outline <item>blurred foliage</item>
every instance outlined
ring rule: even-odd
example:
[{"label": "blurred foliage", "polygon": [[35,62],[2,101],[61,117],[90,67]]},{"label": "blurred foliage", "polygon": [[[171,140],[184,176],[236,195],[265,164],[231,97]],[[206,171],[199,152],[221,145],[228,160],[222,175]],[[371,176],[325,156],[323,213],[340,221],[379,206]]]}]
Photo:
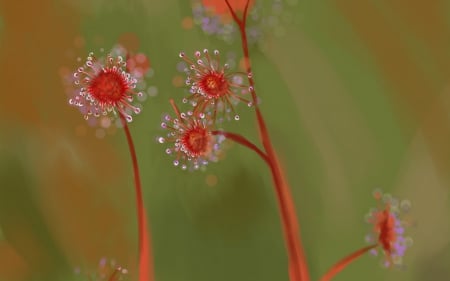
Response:
[{"label": "blurred foliage", "polygon": [[[129,270],[128,280],[136,280],[136,225],[131,163],[122,130],[109,131],[103,139],[96,138],[97,128],[89,127],[77,110],[68,106],[60,74],[78,67],[77,57],[85,58],[89,51],[109,50],[118,42],[149,57],[154,75],[146,80],[148,86],[157,86],[158,95],[146,98],[143,111],[130,126],[138,153],[146,205],[151,226],[157,281],[288,280],[286,255],[269,171],[254,153],[229,142],[224,159],[201,172],[188,173],[172,166],[171,160],[154,138],[162,133],[159,127],[161,115],[170,111],[169,98],[182,99],[184,90],[174,85],[177,76],[183,76],[176,69],[179,51],[190,53],[207,48],[241,57],[239,38],[230,44],[203,33],[199,27],[183,28],[182,22],[192,16],[190,1],[44,0],[27,3],[27,8],[17,1],[0,1],[0,86],[0,230],[0,280],[11,281],[34,280],[75,280],[74,267],[95,271],[101,257],[113,258]],[[448,276],[450,224],[449,184],[450,152],[450,39],[449,5],[444,1],[425,2],[397,1],[291,1],[275,31],[268,31],[264,40],[250,49],[257,92],[275,145],[288,175],[297,208],[312,277],[315,281],[337,260],[364,245],[364,236],[370,229],[363,219],[366,212],[376,203],[370,195],[376,186],[397,196],[411,199],[416,226],[409,229],[415,243],[405,258],[406,272],[382,269],[377,258],[365,256],[336,277],[335,281],[352,280],[443,281]],[[241,121],[223,124],[224,129],[245,135],[254,142],[258,141],[253,111],[244,105],[237,105]],[[271,9],[268,0],[262,9]]]}]

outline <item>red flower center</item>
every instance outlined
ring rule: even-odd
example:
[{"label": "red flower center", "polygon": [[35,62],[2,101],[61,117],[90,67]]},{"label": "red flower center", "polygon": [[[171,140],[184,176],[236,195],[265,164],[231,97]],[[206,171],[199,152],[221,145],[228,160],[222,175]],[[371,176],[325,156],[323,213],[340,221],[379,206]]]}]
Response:
[{"label": "red flower center", "polygon": [[387,253],[391,253],[393,245],[397,238],[395,230],[395,219],[390,212],[389,207],[377,214],[377,222],[375,226],[375,231],[379,233],[379,237],[378,239],[381,244],[383,248]]},{"label": "red flower center", "polygon": [[126,97],[126,93],[129,88],[127,82],[117,70],[109,69],[105,69],[95,76],[89,85],[88,91],[99,103],[115,105]]},{"label": "red flower center", "polygon": [[216,99],[226,95],[229,89],[229,84],[227,80],[222,73],[212,72],[210,72],[202,77],[202,78],[199,82],[201,90],[207,95],[212,98],[216,98]]},{"label": "red flower center", "polygon": [[195,157],[207,154],[210,150],[210,143],[211,137],[206,128],[196,126],[196,127],[192,128],[185,133],[182,139],[182,144],[186,147],[187,151]]}]

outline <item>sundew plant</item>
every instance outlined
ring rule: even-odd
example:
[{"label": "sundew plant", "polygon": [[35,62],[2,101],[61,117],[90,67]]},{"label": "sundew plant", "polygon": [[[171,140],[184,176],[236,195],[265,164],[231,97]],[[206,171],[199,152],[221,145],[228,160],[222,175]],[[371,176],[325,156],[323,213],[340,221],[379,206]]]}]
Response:
[{"label": "sundew plant", "polygon": [[[46,0],[30,5],[29,10],[42,14],[31,25],[27,20],[35,16],[8,3],[0,5],[1,64],[4,70],[0,108],[8,117],[0,120],[0,281],[68,280],[77,281],[181,281],[270,280],[303,281],[360,280],[441,281],[450,280],[448,264],[450,239],[449,205],[450,133],[450,66],[449,26],[441,14],[447,7],[431,3],[427,6],[355,1],[350,5],[340,2],[285,0],[94,1]],[[35,47],[21,49],[17,40]],[[28,27],[21,29],[19,13]],[[429,20],[414,19],[417,12]]]},{"label": "sundew plant", "polygon": [[[207,169],[208,164],[221,161],[222,143],[226,141],[232,141],[255,152],[266,165],[266,169],[271,175],[286,248],[288,277],[292,281],[311,281],[306,257],[300,234],[300,226],[291,192],[291,188],[271,139],[271,134],[259,105],[260,99],[257,93],[258,86],[255,81],[256,70],[252,70],[247,24],[253,1],[226,1],[205,2],[219,14],[229,13],[240,36],[243,72],[232,72],[228,64],[223,61],[219,50],[210,51],[206,49],[195,51],[192,57],[182,51],[178,54],[185,64],[185,84],[188,88],[187,96],[178,99],[184,105],[185,111],[181,110],[174,98],[169,99],[173,113],[164,115],[160,126],[166,132],[156,140],[162,144],[166,144],[165,153],[173,158],[172,165],[188,172],[185,176],[190,177],[190,172]],[[98,59],[90,52],[83,66],[79,67],[73,75],[76,88],[68,103],[79,108],[85,119],[109,116],[120,119],[127,139],[133,166],[135,186],[138,228],[139,264],[139,281],[155,280],[153,261],[150,244],[150,233],[147,226],[137,156],[128,124],[133,120],[132,115],[141,113],[141,105],[133,103],[144,94],[135,90],[138,80],[130,74],[125,57],[106,54],[103,59]],[[370,245],[362,248],[338,261],[320,280],[324,281],[331,280],[351,263],[368,252],[382,256],[384,267],[397,267],[403,265],[403,256],[412,243],[412,238],[405,236],[405,230],[409,223],[402,218],[402,211],[409,209],[409,204],[376,191],[374,195],[379,202],[377,209],[371,210],[366,221],[372,225],[371,234],[366,238]],[[242,110],[250,110],[254,112],[254,117],[259,138],[257,143],[253,143],[244,135],[226,130],[227,122],[240,120],[238,108]],[[115,270],[111,278],[115,278]]]}]

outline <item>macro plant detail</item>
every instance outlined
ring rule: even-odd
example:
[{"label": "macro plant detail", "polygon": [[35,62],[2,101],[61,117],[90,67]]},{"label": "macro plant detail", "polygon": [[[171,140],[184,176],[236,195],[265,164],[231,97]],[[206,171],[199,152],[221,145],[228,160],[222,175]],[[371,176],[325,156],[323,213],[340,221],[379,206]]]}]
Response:
[{"label": "macro plant detail", "polygon": [[219,51],[215,49],[211,57],[208,50],[204,49],[203,54],[199,51],[195,51],[195,62],[182,51],[179,55],[188,65],[187,71],[186,85],[189,86],[191,95],[182,101],[186,103],[189,101],[194,107],[194,115],[205,114],[212,114],[212,121],[216,122],[217,112],[220,112],[230,119],[229,113],[233,113],[235,119],[239,120],[239,115],[236,114],[234,107],[239,101],[251,106],[251,103],[242,96],[248,94],[248,86],[242,84],[244,73],[230,72],[227,64],[221,65]]},{"label": "macro plant detail", "polygon": [[[249,53],[247,30],[247,19],[251,1],[246,1],[242,7],[235,3],[238,6],[233,6],[229,0],[224,0],[234,22],[238,28],[241,38],[243,57],[248,85],[240,87],[246,87],[251,96],[251,100],[247,101],[237,96],[240,101],[246,102],[249,106],[253,106],[256,117],[262,150],[243,136],[238,134],[221,130],[213,131],[225,138],[236,142],[256,152],[267,165],[271,172],[278,204],[289,260],[289,276],[291,281],[309,281],[310,277],[306,257],[303,251],[300,235],[300,229],[289,185],[279,162],[277,154],[272,145],[270,135],[265,123],[264,117],[259,107]],[[330,280],[353,261],[368,252],[377,253],[377,248],[382,248],[386,258],[384,262],[385,266],[397,265],[401,263],[401,258],[411,240],[402,236],[404,230],[398,216],[397,207],[393,201],[385,199],[383,208],[373,211],[369,222],[373,224],[373,240],[368,239],[372,244],[357,251],[342,259],[322,277],[322,281]],[[197,62],[187,58],[184,52],[180,53],[180,57],[188,63],[189,69],[195,73],[187,77],[186,84],[191,86],[191,91],[195,115],[204,116],[211,115],[210,102],[227,95],[223,89],[231,84],[216,72],[218,62],[214,65],[214,61],[209,57],[208,50],[204,50],[205,60],[199,50],[195,54]],[[195,154],[181,137],[178,141],[181,151],[190,150],[190,154]],[[212,115],[214,120],[218,108],[214,107]],[[176,112],[179,112],[174,105],[174,100],[170,100]],[[201,134],[203,140],[207,139],[206,134]],[[189,130],[185,130],[185,136],[189,135]],[[219,52],[215,51],[217,57]],[[164,129],[166,124],[162,123]],[[171,153],[172,149],[166,152]]]},{"label": "macro plant detail", "polygon": [[[257,153],[270,169],[277,198],[289,260],[289,273],[291,280],[308,280],[309,276],[301,242],[299,227],[293,200],[290,192],[290,188],[279,163],[277,155],[272,145],[270,136],[262,113],[259,108],[254,79],[250,61],[246,25],[250,1],[246,1],[242,8],[242,18],[239,18],[236,12],[227,0],[225,2],[226,6],[240,32],[245,72],[244,76],[249,83],[244,87],[242,83],[234,84],[232,80],[225,79],[224,70],[220,67],[219,52],[214,52],[215,57],[211,58],[207,49],[203,52],[204,58],[198,50],[195,54],[197,63],[188,58],[183,51],[179,56],[189,64],[189,70],[195,74],[188,73],[186,84],[191,86],[191,93],[194,100],[193,104],[194,108],[193,115],[202,117],[212,115],[213,123],[211,129],[214,133],[248,148]],[[241,101],[254,108],[260,140],[263,150],[240,134],[216,129],[215,119],[217,113],[216,100],[220,99],[225,105],[230,107],[230,111],[234,111],[230,98]],[[179,132],[179,137],[175,141],[178,153],[184,153],[184,158],[188,150],[187,159],[197,154],[192,150],[193,146],[187,145],[189,141],[190,126]],[[248,91],[250,100],[246,100],[229,90],[231,86]],[[203,133],[199,134],[200,130],[195,125],[196,136],[200,135],[202,152],[208,151],[204,144],[208,143],[208,136]],[[173,106],[179,117],[176,123],[182,118],[181,114],[171,100]],[[162,143],[166,140],[161,136],[158,140]],[[172,134],[175,138],[178,134],[172,130]],[[235,115],[235,119],[239,120],[239,115]],[[161,127],[165,128],[167,124],[163,123]],[[174,150],[167,150],[169,154]],[[179,164],[177,159],[174,164]],[[184,102],[189,101],[185,98]]]},{"label": "macro plant detail", "polygon": [[[266,39],[273,35],[279,37],[285,35],[285,25],[290,25],[295,24],[295,17],[291,12],[292,8],[299,3],[295,0],[285,1],[278,0],[256,1],[252,0],[249,4],[248,13],[248,20],[246,26],[246,31],[248,38],[248,43],[252,46],[256,45],[260,47],[264,45]],[[236,28],[225,1],[215,0],[191,0],[192,4],[192,11],[194,23],[207,35],[214,36],[230,44],[236,42],[239,38],[240,33],[239,28]],[[229,1],[234,10],[238,13],[243,13],[246,5],[246,0],[237,0],[235,1]],[[260,48],[263,52],[265,48]]]},{"label": "macro plant detail", "polygon": [[90,53],[86,60],[85,64],[77,69],[77,71],[73,74],[75,79],[74,83],[77,87],[79,91],[75,95],[69,99],[69,104],[80,107],[80,111],[84,114],[84,118],[87,119],[91,117],[98,117],[111,114],[115,117],[118,115],[124,116],[127,122],[132,122],[132,114],[139,114],[141,110],[140,106],[133,104],[135,96],[142,96],[143,93],[134,91],[138,80],[125,71],[126,65],[126,61],[120,56],[114,57],[109,54],[105,58],[97,59],[94,55],[94,53]]},{"label": "macro plant detail", "polygon": [[[74,74],[75,96],[69,99],[69,104],[73,105],[80,108],[86,120],[91,116],[98,117],[105,115],[111,114],[113,118],[119,117],[125,133],[133,166],[137,216],[138,226],[138,239],[139,281],[153,281],[153,276],[150,235],[148,228],[143,199],[139,167],[133,139],[127,123],[133,121],[132,113],[138,114],[142,111],[139,106],[131,104],[136,96],[141,97],[143,93],[134,91],[137,81],[131,74],[127,72],[127,64],[122,56],[114,56],[109,54],[104,58],[96,59],[91,51],[84,65],[78,68]],[[115,272],[111,278],[115,278]]]},{"label": "macro plant detail", "polygon": [[402,265],[404,255],[406,251],[412,244],[412,238],[405,236],[405,228],[411,223],[404,217],[410,208],[410,203],[406,200],[400,200],[387,194],[384,194],[378,190],[374,192],[374,197],[378,203],[378,207],[371,210],[369,214],[366,216],[366,220],[372,227],[372,233],[365,238],[368,243],[378,243],[380,250],[374,249],[371,250],[371,254],[378,255],[380,251],[384,256],[383,266],[387,267],[396,266],[398,267]]},{"label": "macro plant detail", "polygon": [[[240,36],[244,72],[232,72],[227,64],[222,64],[219,50],[215,50],[211,53],[206,49],[194,52],[194,59],[181,52],[178,56],[187,64],[185,85],[189,88],[189,96],[181,98],[181,103],[188,105],[190,109],[182,112],[173,98],[168,99],[174,114],[164,114],[160,126],[165,135],[157,137],[157,142],[166,146],[165,153],[173,158],[173,165],[187,171],[205,170],[209,163],[219,161],[223,153],[223,141],[229,140],[249,149],[257,154],[265,164],[270,173],[279,214],[288,261],[287,270],[290,281],[310,281],[309,268],[301,237],[300,225],[290,186],[276,150],[272,143],[272,139],[259,103],[258,89],[254,77],[258,73],[253,71],[250,56],[247,22],[250,10],[258,1],[236,1],[224,0],[217,12],[224,13],[224,7]],[[74,74],[74,85],[78,89],[69,100],[70,104],[79,108],[85,119],[110,115],[114,118],[120,118],[126,136],[133,167],[138,227],[139,255],[139,281],[154,281],[153,261],[150,238],[145,211],[137,155],[128,125],[133,119],[132,115],[141,113],[141,105],[135,100],[143,95],[135,89],[139,79],[130,73],[125,59],[121,56],[108,55],[98,59],[91,52],[84,63]],[[410,207],[409,201],[402,201],[378,190],[373,193],[378,206],[370,211],[365,220],[372,227],[365,241],[369,244],[342,258],[321,277],[320,281],[328,281],[332,279],[354,261],[368,253],[375,256],[382,255],[382,263],[385,268],[402,267],[404,254],[412,244],[412,239],[404,234],[409,221],[404,218]],[[244,103],[246,109],[254,111],[259,142],[254,143],[241,134],[225,130],[226,124],[223,120],[240,119],[235,107],[240,103]],[[119,275],[125,273],[119,266],[113,271],[108,280],[119,280]],[[213,1],[203,1],[211,6]]]},{"label": "macro plant detail", "polygon": [[166,153],[170,155],[174,155],[176,159],[172,162],[176,166],[180,166],[183,170],[190,169],[196,170],[206,165],[210,162],[217,162],[220,155],[220,145],[223,138],[213,135],[211,128],[211,123],[209,115],[202,113],[197,116],[191,111],[185,113],[180,111],[174,101],[170,99],[170,102],[176,115],[175,119],[168,115],[164,115],[161,125],[162,128],[168,130],[167,136],[158,138],[159,143],[168,143],[174,146],[166,148]]},{"label": "macro plant detail", "polygon": [[114,260],[105,258],[101,258],[98,263],[97,270],[92,273],[82,271],[78,268],[75,269],[75,274],[80,277],[79,280],[88,281],[124,281],[128,279],[126,276],[129,270],[117,264]]},{"label": "macro plant detail", "polygon": [[378,206],[370,210],[365,219],[371,226],[371,233],[366,236],[366,241],[369,245],[358,250],[342,259],[333,266],[320,280],[325,281],[332,280],[332,278],[354,261],[367,253],[375,256],[379,255],[380,250],[384,256],[382,262],[382,266],[386,268],[394,267],[404,269],[403,261],[403,257],[407,249],[412,246],[412,238],[405,236],[405,229],[411,224],[405,215],[409,212],[411,203],[407,200],[400,200],[388,194],[384,194],[378,189],[373,192],[373,197],[377,200]]}]

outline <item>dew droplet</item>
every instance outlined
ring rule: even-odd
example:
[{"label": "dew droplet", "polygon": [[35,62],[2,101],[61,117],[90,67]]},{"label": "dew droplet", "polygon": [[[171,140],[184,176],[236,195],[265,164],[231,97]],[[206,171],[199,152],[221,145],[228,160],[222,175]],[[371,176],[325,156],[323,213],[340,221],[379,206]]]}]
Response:
[{"label": "dew droplet", "polygon": [[184,52],[180,52],[179,55],[180,59],[181,58],[185,57],[185,53]]},{"label": "dew droplet", "polygon": [[251,73],[250,71],[247,75],[247,76],[249,79],[253,77],[252,71]]},{"label": "dew droplet", "polygon": [[188,101],[188,99],[187,98],[183,98],[182,101],[182,103],[186,104]]},{"label": "dew droplet", "polygon": [[141,111],[141,109],[136,107],[135,109],[134,107],[134,112],[135,114],[139,114]]},{"label": "dew droplet", "polygon": [[168,148],[165,150],[166,154],[171,154],[172,152],[173,151],[169,148]]},{"label": "dew droplet", "polygon": [[219,55],[219,51],[218,50],[214,50],[214,53],[216,56]]},{"label": "dew droplet", "polygon": [[253,105],[253,103],[252,102],[248,102],[247,106],[250,107],[254,106]]},{"label": "dew droplet", "polygon": [[378,250],[377,249],[373,249],[369,251],[370,255],[375,256],[379,255],[378,254]]},{"label": "dew droplet", "polygon": [[408,212],[411,208],[411,202],[408,200],[402,200],[400,203],[400,207],[404,212]]},{"label": "dew droplet", "polygon": [[208,52],[208,49],[204,49],[203,52],[205,54],[209,53]]},{"label": "dew droplet", "polygon": [[186,170],[187,168],[188,167],[184,164],[181,166],[182,170]]},{"label": "dew droplet", "polygon": [[163,142],[164,144],[165,140],[163,137],[159,137],[158,140],[158,142],[162,144]]},{"label": "dew droplet", "polygon": [[167,124],[164,122],[161,123],[161,128],[166,129],[167,128]]},{"label": "dew droplet", "polygon": [[372,223],[373,219],[373,217],[372,213],[369,213],[364,216],[364,220],[368,223]]},{"label": "dew droplet", "polygon": [[200,51],[196,51],[195,54],[196,57],[200,57],[201,55]]},{"label": "dew droplet", "polygon": [[240,116],[236,114],[234,117],[234,118],[236,121],[240,120]]},{"label": "dew droplet", "polygon": [[406,246],[407,247],[411,247],[414,243],[413,239],[410,237],[406,237],[404,242]]},{"label": "dew droplet", "polygon": [[248,89],[251,93],[252,92],[254,91],[254,87],[253,86],[249,86]]},{"label": "dew droplet", "polygon": [[178,166],[179,165],[179,161],[178,160],[174,160],[173,162],[174,166]]},{"label": "dew droplet", "polygon": [[133,119],[131,115],[126,115],[126,121],[128,122],[132,122]]}]

